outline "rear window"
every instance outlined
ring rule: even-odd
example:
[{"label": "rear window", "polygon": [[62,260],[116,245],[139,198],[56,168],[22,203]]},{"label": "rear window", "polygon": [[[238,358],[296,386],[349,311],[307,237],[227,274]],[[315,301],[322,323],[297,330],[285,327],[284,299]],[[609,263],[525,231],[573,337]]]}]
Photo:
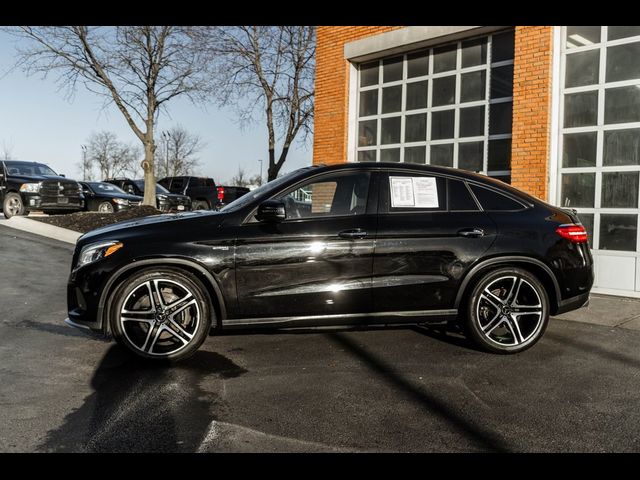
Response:
[{"label": "rear window", "polygon": [[497,192],[480,186],[471,184],[470,186],[474,194],[484,210],[489,211],[508,211],[521,210],[525,208],[523,204]]}]

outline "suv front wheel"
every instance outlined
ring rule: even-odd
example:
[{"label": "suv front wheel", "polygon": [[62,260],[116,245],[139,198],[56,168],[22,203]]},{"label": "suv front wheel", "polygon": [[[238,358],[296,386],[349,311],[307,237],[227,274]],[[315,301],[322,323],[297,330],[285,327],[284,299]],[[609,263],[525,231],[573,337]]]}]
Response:
[{"label": "suv front wheel", "polygon": [[197,278],[188,272],[169,268],[153,268],[140,271],[122,282],[111,297],[110,308],[111,327],[116,340],[138,356],[148,359],[174,362],[190,356],[203,344],[210,330],[212,310],[207,293]]},{"label": "suv front wheel", "polygon": [[476,285],[468,302],[464,324],[467,335],[482,348],[491,352],[505,354],[521,352],[535,344],[545,332],[549,318],[549,301],[547,292],[539,280],[528,271],[518,268],[502,268],[485,274]]}]

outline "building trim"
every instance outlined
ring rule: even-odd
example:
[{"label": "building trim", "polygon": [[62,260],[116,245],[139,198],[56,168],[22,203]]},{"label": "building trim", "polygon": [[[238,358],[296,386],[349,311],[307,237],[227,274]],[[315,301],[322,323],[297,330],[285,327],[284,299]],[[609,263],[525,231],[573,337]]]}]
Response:
[{"label": "building trim", "polygon": [[561,86],[562,82],[561,73],[561,62],[562,52],[561,48],[562,34],[562,28],[559,26],[553,26],[552,58],[551,101],[551,131],[550,146],[549,165],[548,190],[547,201],[555,206],[559,200],[557,195],[558,177],[558,171],[560,159],[559,145],[560,127],[560,104],[562,100],[561,95]]},{"label": "building trim", "polygon": [[357,122],[358,77],[358,69],[355,63],[349,62],[348,67],[348,95],[347,118],[347,162],[353,162],[357,160],[356,155],[357,126]]},{"label": "building trim", "polygon": [[435,45],[443,42],[454,41],[471,36],[486,34],[510,27],[506,26],[411,26],[349,42],[344,45],[344,58],[352,62],[362,62],[382,56],[392,55]]}]

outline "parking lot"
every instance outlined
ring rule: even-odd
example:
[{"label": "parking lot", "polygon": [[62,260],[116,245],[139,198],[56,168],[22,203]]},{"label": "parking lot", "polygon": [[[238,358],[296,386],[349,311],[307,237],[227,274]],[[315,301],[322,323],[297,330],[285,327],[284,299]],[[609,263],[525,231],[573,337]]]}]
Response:
[{"label": "parking lot", "polygon": [[545,336],[534,348],[515,356],[499,356],[476,351],[460,336],[419,328],[378,329],[365,331],[330,330],[210,337],[196,356],[171,369],[146,365],[133,359],[117,345],[92,339],[62,323],[66,315],[65,287],[73,246],[0,226],[1,302],[0,341],[0,451],[228,451],[289,452],[352,451],[452,452],[483,451],[590,451],[639,451],[640,397],[638,382],[640,367],[640,331],[553,319]]}]

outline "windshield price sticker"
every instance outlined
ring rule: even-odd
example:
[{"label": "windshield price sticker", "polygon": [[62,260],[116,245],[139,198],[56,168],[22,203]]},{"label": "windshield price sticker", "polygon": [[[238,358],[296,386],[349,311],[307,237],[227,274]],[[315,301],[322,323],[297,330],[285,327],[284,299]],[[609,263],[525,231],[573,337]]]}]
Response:
[{"label": "windshield price sticker", "polygon": [[429,208],[439,208],[437,186],[435,177],[389,177],[390,181],[391,201],[393,208],[398,207]]}]

